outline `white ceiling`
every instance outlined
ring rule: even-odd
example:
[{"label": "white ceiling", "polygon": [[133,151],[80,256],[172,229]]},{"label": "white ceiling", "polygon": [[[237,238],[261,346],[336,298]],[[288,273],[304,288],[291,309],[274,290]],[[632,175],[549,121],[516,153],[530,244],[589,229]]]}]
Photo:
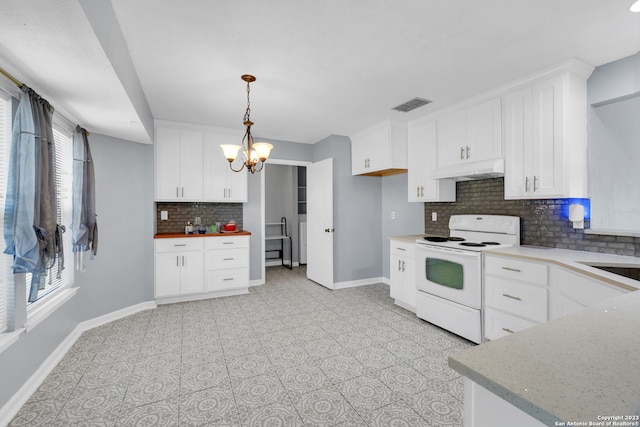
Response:
[{"label": "white ceiling", "polygon": [[[627,11],[632,0],[540,0],[534,1],[494,0],[246,0],[242,1],[166,0],[2,0],[0,7],[0,66],[47,98],[62,114],[93,132],[148,143],[151,118],[237,129],[240,138],[246,101],[245,84],[239,76],[248,72],[258,78],[251,86],[253,132],[260,137],[312,144],[332,134],[348,135],[388,118],[409,119],[451,104],[572,57],[596,66],[636,53],[640,48],[640,15]],[[407,114],[389,110],[415,96],[430,99],[433,103]]]}]

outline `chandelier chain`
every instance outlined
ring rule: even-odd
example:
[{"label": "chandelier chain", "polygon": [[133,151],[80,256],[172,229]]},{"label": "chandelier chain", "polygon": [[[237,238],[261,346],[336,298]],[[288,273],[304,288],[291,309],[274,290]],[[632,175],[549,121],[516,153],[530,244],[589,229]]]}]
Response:
[{"label": "chandelier chain", "polygon": [[247,106],[244,117],[244,121],[250,121],[250,82],[247,82],[247,86],[246,90],[247,94]]}]

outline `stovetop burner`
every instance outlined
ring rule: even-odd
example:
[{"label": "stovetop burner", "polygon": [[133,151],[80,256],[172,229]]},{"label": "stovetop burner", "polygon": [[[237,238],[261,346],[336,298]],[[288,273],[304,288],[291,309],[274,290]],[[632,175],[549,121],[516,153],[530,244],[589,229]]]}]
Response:
[{"label": "stovetop burner", "polygon": [[465,239],[461,237],[449,237],[448,240],[451,241],[458,242],[462,242],[466,240],[467,239]]},{"label": "stovetop burner", "polygon": [[482,241],[484,242],[480,242],[484,245],[499,245],[502,243],[491,241]]},{"label": "stovetop burner", "polygon": [[424,237],[424,240],[431,242],[444,242],[448,241],[448,238],[446,237],[432,236],[426,236],[428,237]]},{"label": "stovetop burner", "polygon": [[483,243],[471,242],[461,242],[460,244],[461,246],[476,247],[483,247],[487,245]]}]

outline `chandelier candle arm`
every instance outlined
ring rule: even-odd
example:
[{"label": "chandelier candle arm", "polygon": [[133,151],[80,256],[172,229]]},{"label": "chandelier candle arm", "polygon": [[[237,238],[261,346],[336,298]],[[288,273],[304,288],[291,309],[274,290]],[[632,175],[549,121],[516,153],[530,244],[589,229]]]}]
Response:
[{"label": "chandelier candle arm", "polygon": [[[253,173],[261,171],[274,145],[268,143],[262,142],[255,143],[251,134],[251,127],[254,123],[250,119],[250,83],[257,79],[251,75],[242,75],[241,79],[247,83],[247,106],[243,120],[243,123],[246,128],[245,133],[242,139],[242,145],[224,144],[220,146],[224,153],[225,157],[228,161],[231,169],[235,172],[239,172],[245,167],[249,173]],[[242,149],[246,158],[238,170],[234,169],[233,164],[238,155],[239,149]]]}]

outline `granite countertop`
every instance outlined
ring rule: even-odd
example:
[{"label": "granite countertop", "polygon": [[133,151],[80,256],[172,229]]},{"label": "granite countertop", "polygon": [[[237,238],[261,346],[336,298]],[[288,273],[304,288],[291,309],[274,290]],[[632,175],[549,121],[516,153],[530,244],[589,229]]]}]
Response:
[{"label": "granite countertop", "polygon": [[544,423],[553,426],[557,422],[587,422],[599,422],[598,416],[623,416],[640,414],[640,369],[637,364],[640,350],[640,292],[632,292],[561,318],[449,356],[449,366],[458,372]]},{"label": "granite countertop", "polygon": [[239,230],[234,232],[216,233],[207,233],[203,234],[195,233],[197,234],[174,233],[158,233],[154,235],[154,239],[167,238],[186,238],[209,237],[236,236],[247,236],[252,234],[248,231],[244,230]]},{"label": "granite countertop", "polygon": [[635,280],[602,270],[585,264],[617,266],[621,267],[640,268],[640,258],[638,257],[591,252],[528,246],[514,246],[505,248],[484,251],[485,254],[492,254],[536,261],[540,261],[557,265],[629,291],[634,291],[640,289],[640,281]]}]

